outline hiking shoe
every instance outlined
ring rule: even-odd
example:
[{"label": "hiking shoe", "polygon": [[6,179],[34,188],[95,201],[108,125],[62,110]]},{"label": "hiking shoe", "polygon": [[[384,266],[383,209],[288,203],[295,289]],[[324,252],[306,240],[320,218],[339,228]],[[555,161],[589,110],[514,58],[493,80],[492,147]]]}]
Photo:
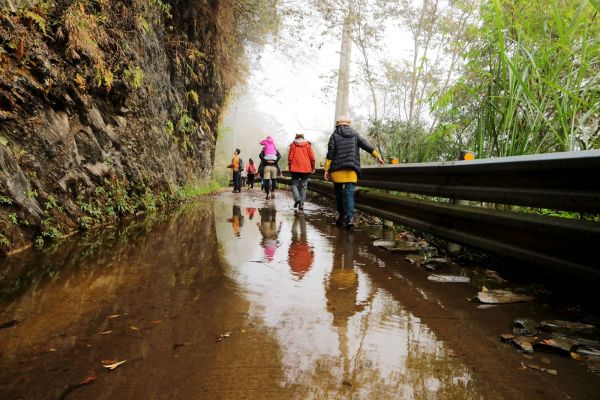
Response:
[{"label": "hiking shoe", "polygon": [[341,216],[341,214],[337,219],[335,223],[338,226],[340,226],[344,225],[345,221],[345,216]]},{"label": "hiking shoe", "polygon": [[293,208],[294,207],[295,208],[299,206],[300,205],[300,201],[295,201]]},{"label": "hiking shoe", "polygon": [[354,222],[352,217],[349,218],[348,217],[345,223],[345,228],[350,229],[354,226]]},{"label": "hiking shoe", "polygon": [[298,207],[300,211],[301,210],[304,210],[304,203],[302,202],[300,202]]}]

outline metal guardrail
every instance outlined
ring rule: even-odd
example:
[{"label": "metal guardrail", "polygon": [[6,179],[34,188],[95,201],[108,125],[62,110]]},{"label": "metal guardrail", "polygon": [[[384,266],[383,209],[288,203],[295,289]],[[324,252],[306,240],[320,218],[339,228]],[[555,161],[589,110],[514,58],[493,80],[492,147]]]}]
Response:
[{"label": "metal guardrail", "polygon": [[[600,150],[480,160],[363,168],[358,186],[451,198],[595,213],[600,212]],[[462,244],[531,264],[600,277],[600,257],[596,248],[600,242],[600,224],[587,221],[505,211],[473,206],[457,205],[427,200],[410,199],[406,197],[358,190],[355,197],[357,208],[377,216]],[[309,190],[334,198],[332,184],[313,180],[309,182]],[[323,179],[323,171],[318,169],[312,178]],[[282,183],[289,184],[289,179],[283,179]]]},{"label": "metal guardrail", "polygon": [[[463,161],[391,165],[380,167],[363,167],[358,186],[441,197],[515,205],[596,213],[600,213],[600,150],[584,151]],[[319,169],[312,178],[322,179],[324,170]]]}]

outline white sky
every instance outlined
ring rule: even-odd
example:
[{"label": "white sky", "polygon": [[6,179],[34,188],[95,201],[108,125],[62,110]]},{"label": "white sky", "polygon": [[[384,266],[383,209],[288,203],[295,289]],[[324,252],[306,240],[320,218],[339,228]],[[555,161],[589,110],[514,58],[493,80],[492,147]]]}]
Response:
[{"label": "white sky", "polygon": [[[338,70],[341,35],[341,24],[339,31],[326,36],[321,36],[317,29],[304,35],[302,41],[295,43],[293,51],[295,57],[290,57],[290,49],[285,52],[275,45],[269,44],[262,50],[260,60],[251,64],[247,88],[240,93],[227,110],[224,125],[229,132],[237,131],[237,135],[255,135],[250,132],[246,132],[234,115],[246,100],[247,95],[257,103],[257,111],[281,124],[282,132],[270,132],[282,145],[287,146],[296,133],[304,133],[306,138],[318,147],[323,138],[328,136],[333,127],[335,107],[335,91],[338,78],[331,82],[331,77]],[[410,35],[393,23],[387,26],[383,48],[386,58],[398,61],[410,57],[412,46]],[[364,101],[367,91],[356,84],[351,86],[350,107],[353,119],[360,114],[367,117],[369,110],[365,108],[368,103]],[[352,74],[356,73],[360,54],[354,46],[352,53]],[[266,136],[259,133],[257,137]],[[327,91],[328,85],[332,90]]]}]

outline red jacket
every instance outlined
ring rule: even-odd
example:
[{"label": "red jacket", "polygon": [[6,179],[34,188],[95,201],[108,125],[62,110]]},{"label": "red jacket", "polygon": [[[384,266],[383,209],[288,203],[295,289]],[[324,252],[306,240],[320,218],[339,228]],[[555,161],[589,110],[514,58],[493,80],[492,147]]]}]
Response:
[{"label": "red jacket", "polygon": [[315,170],[315,155],[310,143],[303,139],[296,139],[291,143],[288,155],[288,166],[290,172],[305,173],[309,173]]}]

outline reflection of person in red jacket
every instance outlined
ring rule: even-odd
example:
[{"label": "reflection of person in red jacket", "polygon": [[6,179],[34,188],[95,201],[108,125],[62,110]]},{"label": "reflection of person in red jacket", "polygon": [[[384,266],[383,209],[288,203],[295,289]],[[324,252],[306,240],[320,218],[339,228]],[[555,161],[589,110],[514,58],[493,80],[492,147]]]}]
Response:
[{"label": "reflection of person in red jacket", "polygon": [[291,186],[293,195],[295,201],[294,206],[302,210],[304,207],[304,203],[306,196],[308,175],[315,172],[315,155],[310,142],[306,141],[303,134],[297,134],[295,139],[290,146],[288,156],[288,165],[292,178]]},{"label": "reflection of person in red jacket", "polygon": [[[292,227],[292,237],[288,255],[288,261],[291,271],[298,279],[302,279],[305,274],[311,269],[314,259],[314,252],[312,246],[310,246],[307,240],[305,216],[300,213],[295,215],[295,218]],[[298,235],[298,228],[300,229],[300,233]]]}]

